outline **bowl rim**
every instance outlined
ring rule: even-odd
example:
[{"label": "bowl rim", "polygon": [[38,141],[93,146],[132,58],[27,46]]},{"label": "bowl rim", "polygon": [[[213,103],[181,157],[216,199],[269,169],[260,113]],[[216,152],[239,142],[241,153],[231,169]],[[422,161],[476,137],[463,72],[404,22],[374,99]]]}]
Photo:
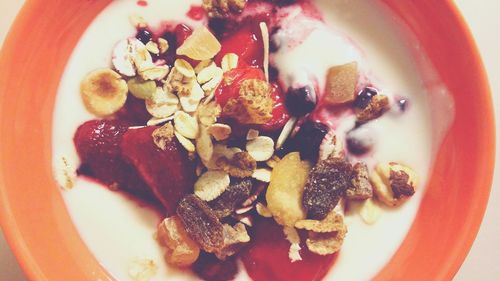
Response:
[{"label": "bowl rim", "polygon": [[[486,147],[491,151],[490,155],[484,155],[486,161],[484,165],[487,169],[488,178],[483,181],[481,187],[482,193],[475,199],[477,204],[473,221],[466,236],[462,237],[463,246],[448,257],[448,263],[443,266],[442,275],[443,279],[451,279],[456,273],[465,259],[476,237],[486,209],[491,187],[495,157],[495,133],[491,92],[482,60],[472,35],[456,4],[449,0],[444,3],[448,7],[451,14],[458,22],[457,29],[461,32],[469,46],[470,54],[475,68],[479,69],[478,78],[481,82],[481,86],[484,90],[483,94],[486,96],[484,113],[486,117],[487,131]],[[0,224],[5,235],[6,239],[23,270],[31,280],[45,280],[46,276],[40,269],[40,263],[32,255],[23,238],[23,234],[18,227],[14,217],[11,203],[5,192],[6,187],[3,180],[4,156],[0,154]],[[8,54],[12,54],[18,39],[15,34],[25,28],[30,16],[34,15],[36,10],[40,8],[40,4],[32,0],[28,0],[20,11],[7,36],[0,52],[0,66],[2,66]],[[101,0],[94,9],[99,10],[107,6],[112,0]],[[93,18],[86,18],[84,22],[90,23]],[[0,116],[2,116],[2,106],[0,102]],[[50,3],[57,3],[61,0],[55,0]],[[89,4],[81,4],[81,8]],[[0,76],[5,73],[0,71]],[[0,123],[1,127],[6,124]],[[0,82],[4,81],[0,77]]]}]

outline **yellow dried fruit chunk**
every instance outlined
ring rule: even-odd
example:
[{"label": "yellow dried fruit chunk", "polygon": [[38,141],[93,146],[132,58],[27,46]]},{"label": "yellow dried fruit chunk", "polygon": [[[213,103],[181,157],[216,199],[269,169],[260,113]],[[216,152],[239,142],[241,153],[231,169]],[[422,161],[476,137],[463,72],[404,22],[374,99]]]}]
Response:
[{"label": "yellow dried fruit chunk", "polygon": [[274,168],[271,175],[271,181],[266,193],[266,199],[268,204],[268,208],[272,213],[274,218],[279,224],[287,226],[294,226],[297,221],[305,219],[306,215],[302,205],[302,197],[309,172],[311,168],[311,164],[306,161],[301,161],[299,152],[292,152],[279,161]]},{"label": "yellow dried fruit chunk", "polygon": [[357,62],[352,62],[347,64],[338,66],[331,67],[328,71],[327,76],[326,87],[324,99],[327,102],[331,104],[338,104],[353,101],[355,97],[355,91],[358,79]]},{"label": "yellow dried fruit chunk", "polygon": [[201,26],[193,31],[193,32],[176,51],[176,55],[184,55],[192,59],[201,61],[211,59],[219,52],[221,48],[221,44],[217,39],[205,26]]},{"label": "yellow dried fruit chunk", "polygon": [[308,238],[306,241],[307,246],[310,251],[319,255],[328,255],[336,253],[340,250],[347,232],[347,228],[344,224],[342,229],[336,232],[322,233],[308,232]]},{"label": "yellow dried fruit chunk", "polygon": [[127,98],[128,87],[126,81],[116,72],[110,69],[97,69],[88,74],[81,83],[80,90],[83,101],[87,109],[94,114],[101,117],[108,116],[116,112],[124,106]]},{"label": "yellow dried fruit chunk", "polygon": [[158,227],[157,238],[160,244],[167,249],[165,257],[167,262],[172,265],[179,267],[187,267],[196,261],[200,252],[198,245],[190,238],[178,216],[173,216],[165,219]]},{"label": "yellow dried fruit chunk", "polygon": [[300,220],[295,223],[295,227],[299,229],[303,229],[320,233],[333,232],[337,231],[342,230],[344,226],[344,222],[343,215],[334,210],[328,214],[326,218],[320,221],[316,220]]}]

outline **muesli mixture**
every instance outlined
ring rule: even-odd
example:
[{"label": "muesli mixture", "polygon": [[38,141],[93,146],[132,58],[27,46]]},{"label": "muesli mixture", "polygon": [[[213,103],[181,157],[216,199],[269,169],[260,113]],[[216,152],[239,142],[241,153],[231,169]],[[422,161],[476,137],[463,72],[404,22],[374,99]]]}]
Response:
[{"label": "muesli mixture", "polygon": [[[112,52],[113,58],[110,67],[93,71],[83,78],[80,89],[83,102],[88,110],[99,118],[82,124],[75,133],[74,141],[82,163],[78,174],[90,177],[113,189],[127,192],[147,202],[161,205],[164,210],[164,220],[159,224],[156,239],[165,250],[166,262],[172,266],[192,270],[205,280],[231,280],[237,273],[236,259],[242,261],[250,277],[256,280],[317,280],[325,275],[348,232],[344,219],[344,209],[353,201],[365,202],[359,213],[367,224],[376,223],[381,204],[396,208],[414,194],[417,187],[417,177],[414,171],[403,163],[390,162],[373,165],[358,161],[359,157],[370,153],[373,148],[369,140],[363,139],[358,132],[367,122],[372,122],[387,112],[396,110],[403,114],[408,104],[408,99],[387,97],[363,76],[356,61],[341,65],[331,65],[324,77],[325,88],[314,79],[285,88],[278,69],[273,65],[273,54],[282,47],[278,37],[284,32],[279,14],[294,5],[301,5],[310,18],[320,22],[319,15],[309,1],[289,1],[203,0],[205,24],[195,27],[180,23],[166,25],[162,31],[154,30],[138,15],[131,15],[131,22],[137,29],[136,36],[119,41]],[[331,123],[319,120],[325,110],[356,120],[348,133],[337,134]],[[259,4],[268,8],[258,13],[252,8]],[[285,272],[279,270],[292,263],[295,269]],[[279,255],[285,252],[285,261]]]}]

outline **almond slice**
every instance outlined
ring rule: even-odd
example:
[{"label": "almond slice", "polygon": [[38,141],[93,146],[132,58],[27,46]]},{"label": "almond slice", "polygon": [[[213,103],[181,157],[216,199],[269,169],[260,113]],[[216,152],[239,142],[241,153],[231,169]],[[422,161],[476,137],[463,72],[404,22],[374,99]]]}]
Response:
[{"label": "almond slice", "polygon": [[229,175],[225,172],[221,171],[209,171],[201,175],[198,179],[194,185],[194,194],[203,200],[208,201],[213,200],[223,193],[230,184],[230,179]]},{"label": "almond slice", "polygon": [[146,48],[150,53],[158,55],[159,53],[160,55],[160,50],[158,44],[152,41],[150,41],[146,44]]},{"label": "almond slice", "polygon": [[149,120],[148,119],[147,126],[155,126],[163,124],[173,120],[173,116],[169,116],[171,117],[163,118],[158,118],[154,117]]},{"label": "almond slice", "polygon": [[221,44],[217,39],[205,26],[201,26],[193,31],[193,32],[176,51],[176,55],[185,55],[192,59],[201,61],[211,59],[219,52],[221,48]]},{"label": "almond slice", "polygon": [[189,139],[194,139],[198,136],[199,130],[198,122],[197,122],[196,118],[191,116],[185,112],[181,111],[177,111],[174,116],[174,122],[175,130],[180,134],[185,137]]},{"label": "almond slice", "polygon": [[248,141],[246,147],[247,150],[250,155],[257,161],[266,161],[272,157],[274,153],[274,142],[270,137],[264,136],[260,136],[252,140]]},{"label": "almond slice", "polygon": [[261,30],[263,41],[264,55],[263,62],[263,66],[266,79],[269,83],[269,33],[267,25],[264,21],[259,24]]},{"label": "almond slice", "polygon": [[214,146],[211,138],[208,132],[208,130],[206,126],[201,125],[200,127],[200,131],[197,139],[196,140],[196,148],[198,152],[198,154],[204,165],[210,161],[213,155],[214,151]]},{"label": "almond slice", "polygon": [[83,80],[80,85],[80,92],[84,103],[87,109],[94,114],[101,117],[108,116],[116,112],[124,106],[127,98],[128,88],[127,84],[118,73],[110,69],[98,69],[88,74]]},{"label": "almond slice", "polygon": [[174,133],[176,137],[181,144],[188,152],[193,153],[197,150],[196,149],[194,145],[190,140],[186,138],[176,131]]},{"label": "almond slice", "polygon": [[287,122],[283,128],[282,131],[279,136],[276,143],[276,149],[280,149],[288,138],[293,130],[295,126],[297,119],[296,117],[291,117]]},{"label": "almond slice", "polygon": [[193,81],[192,86],[190,91],[182,91],[178,93],[181,106],[184,111],[190,113],[196,112],[201,101],[204,97],[205,94],[203,90],[199,84]]}]

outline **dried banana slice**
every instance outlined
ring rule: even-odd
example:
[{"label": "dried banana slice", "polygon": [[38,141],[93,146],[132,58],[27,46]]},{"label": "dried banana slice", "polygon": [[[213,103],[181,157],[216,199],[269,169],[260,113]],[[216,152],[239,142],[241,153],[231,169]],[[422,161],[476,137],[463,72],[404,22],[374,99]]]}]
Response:
[{"label": "dried banana slice", "polygon": [[206,27],[202,26],[194,30],[193,32],[177,50],[176,53],[178,55],[184,55],[192,59],[201,61],[211,59],[219,52],[221,48],[221,44],[217,39]]},{"label": "dried banana slice", "polygon": [[93,71],[86,76],[81,83],[80,90],[83,101],[87,109],[94,114],[101,117],[108,116],[114,113],[124,106],[127,98],[128,87],[126,82],[121,77],[118,73],[110,69],[98,69]]}]

